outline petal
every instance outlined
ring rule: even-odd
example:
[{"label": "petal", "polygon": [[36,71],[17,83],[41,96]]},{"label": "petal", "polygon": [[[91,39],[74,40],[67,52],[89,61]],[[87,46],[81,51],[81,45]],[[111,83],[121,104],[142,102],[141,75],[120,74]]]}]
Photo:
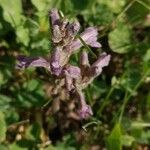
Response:
[{"label": "petal", "polygon": [[56,47],[53,52],[52,54],[50,63],[51,69],[52,74],[57,75],[57,76],[61,74],[62,68],[60,64],[61,50],[59,47]]},{"label": "petal", "polygon": [[[94,27],[90,27],[86,29],[85,30],[80,36],[81,36],[81,37],[87,45],[91,45],[89,46],[94,47],[98,48],[102,46],[101,45],[98,41],[97,43],[97,38],[98,32],[96,28]],[[82,45],[81,41],[79,39],[75,39],[77,40],[74,40],[71,44],[66,47],[67,50],[70,51],[74,51],[80,48]]]},{"label": "petal", "polygon": [[73,79],[70,77],[66,75],[65,78],[65,85],[68,91],[72,91],[70,90],[74,89],[73,83]]},{"label": "petal", "polygon": [[78,91],[78,94],[81,105],[81,107],[78,111],[78,113],[81,119],[86,119],[90,117],[92,114],[93,116],[93,114],[92,110],[90,106],[86,104],[85,97],[82,91]]},{"label": "petal", "polygon": [[76,79],[80,77],[81,75],[81,71],[79,67],[70,65],[71,66],[68,66],[65,70],[65,74],[66,74],[72,78]]},{"label": "petal", "polygon": [[65,37],[63,39],[63,46],[71,45],[69,44],[74,40],[75,36],[78,32],[80,28],[80,24],[77,22],[73,22],[75,23],[69,24],[66,26],[66,30]]},{"label": "petal", "polygon": [[58,23],[58,21],[60,18],[59,14],[57,9],[53,9],[49,12],[51,13],[49,14],[52,25],[54,25]]},{"label": "petal", "polygon": [[80,60],[80,65],[83,66],[89,66],[89,64],[88,53],[86,51],[82,51],[81,53]]},{"label": "petal", "polygon": [[81,119],[86,119],[93,115],[93,113],[91,107],[88,105],[84,105],[84,107],[83,105],[79,111],[78,109],[78,113]]},{"label": "petal", "polygon": [[43,67],[48,69],[49,70],[50,70],[50,66],[49,62],[45,59],[41,57],[30,57],[22,56],[18,56],[17,59],[19,62],[16,66],[17,69],[20,69],[30,67]]},{"label": "petal", "polygon": [[80,28],[80,26],[79,22],[75,21],[77,22],[73,22],[72,24],[68,24],[67,28],[68,34],[68,36],[73,36],[77,34]]},{"label": "petal", "polygon": [[102,71],[103,67],[108,66],[108,65],[110,61],[111,56],[106,54],[107,53],[102,53],[98,59],[90,68],[90,74],[93,76],[95,76],[99,75]]}]

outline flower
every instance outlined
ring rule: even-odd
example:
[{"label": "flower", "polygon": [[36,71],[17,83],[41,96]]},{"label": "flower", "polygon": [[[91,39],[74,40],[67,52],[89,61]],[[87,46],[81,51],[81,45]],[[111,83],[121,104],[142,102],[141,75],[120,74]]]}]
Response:
[{"label": "flower", "polygon": [[92,110],[90,106],[86,104],[85,97],[82,91],[80,90],[77,91],[77,92],[79,100],[80,100],[80,105],[81,105],[79,110],[77,111],[81,119],[88,119],[92,114],[93,116],[93,114]]},{"label": "flower", "polygon": [[50,66],[49,62],[45,59],[41,57],[31,57],[21,56],[23,55],[19,56],[18,55],[17,60],[20,62],[16,65],[16,69],[20,69],[30,67],[43,67],[49,70],[50,70]]},{"label": "flower", "polygon": [[[52,9],[49,14],[50,19],[51,31],[52,35],[51,39],[52,45],[52,51],[51,56],[49,60],[44,59],[46,58],[38,57],[33,57],[19,56],[17,57],[18,63],[16,66],[17,69],[21,69],[29,67],[43,67],[47,69],[49,72],[57,78],[54,79],[59,80],[64,79],[64,85],[70,96],[72,92],[77,94],[76,95],[77,99],[79,100],[80,106],[77,112],[81,119],[86,119],[92,115],[93,115],[92,108],[88,105],[86,103],[83,91],[82,90],[88,86],[94,79],[96,77],[102,73],[103,67],[107,66],[109,64],[111,56],[106,54],[107,53],[102,53],[95,62],[91,65],[90,65],[88,57],[88,53],[86,51],[82,51],[80,58],[80,64],[78,68],[78,66],[74,66],[69,64],[70,56],[80,48],[83,46],[82,43],[76,36],[79,32],[80,26],[79,22],[76,21],[70,24],[66,18],[61,18],[59,14],[57,9]],[[87,27],[80,35],[80,36],[84,42],[88,45],[92,47],[98,48],[102,46],[101,45],[97,40],[98,32],[96,27]]]}]

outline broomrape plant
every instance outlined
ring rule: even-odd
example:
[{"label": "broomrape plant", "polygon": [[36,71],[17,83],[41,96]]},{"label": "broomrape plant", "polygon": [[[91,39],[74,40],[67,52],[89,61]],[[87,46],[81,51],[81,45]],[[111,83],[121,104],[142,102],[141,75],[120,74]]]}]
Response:
[{"label": "broomrape plant", "polygon": [[[79,22],[69,23],[67,19],[61,17],[57,9],[52,9],[49,14],[50,21],[51,27],[51,32],[52,52],[49,61],[44,58],[40,57],[34,57],[18,56],[17,61],[18,59],[18,63],[16,66],[17,69],[23,69],[29,67],[44,67],[49,71],[56,81],[61,83],[57,85],[55,84],[53,85],[57,92],[54,94],[61,92],[60,86],[65,88],[65,90],[71,99],[71,95],[75,95],[76,99],[78,100],[79,108],[77,109],[77,113],[80,119],[86,119],[90,117],[93,113],[91,108],[86,102],[83,90],[99,75],[100,75],[104,67],[108,65],[110,60],[110,55],[107,55],[105,52],[100,55],[94,63],[91,66],[88,59],[88,54],[85,50],[81,52],[79,66],[74,66],[69,64],[70,56],[83,46],[81,40],[76,36],[79,31],[80,27]],[[96,27],[87,27],[85,31],[80,34],[80,38],[84,41],[84,43],[91,47],[100,48],[101,44],[97,40],[98,31],[97,31]]]}]

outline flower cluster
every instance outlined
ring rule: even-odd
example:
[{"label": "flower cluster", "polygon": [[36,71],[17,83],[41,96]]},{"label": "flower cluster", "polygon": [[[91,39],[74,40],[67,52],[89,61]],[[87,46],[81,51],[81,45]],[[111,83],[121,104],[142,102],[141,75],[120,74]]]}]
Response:
[{"label": "flower cluster", "polygon": [[[80,107],[78,111],[77,112],[81,119],[85,119],[89,117],[89,116],[93,114],[92,110],[90,106],[86,104],[85,98],[84,94],[82,90],[86,88],[93,80],[96,77],[101,74],[103,67],[107,66],[108,65],[110,60],[110,56],[105,53],[103,53],[98,57],[97,61],[90,65],[88,57],[88,53],[86,51],[82,51],[81,55],[80,56],[80,65],[78,66],[74,66],[70,64],[69,65],[70,56],[83,46],[82,42],[78,39],[76,35],[78,34],[80,28],[80,24],[77,21],[70,24],[66,18],[61,18],[57,9],[52,9],[54,10],[51,10],[49,15],[50,19],[51,29],[51,38],[53,50],[52,51],[51,56],[49,61],[41,57],[31,57],[19,56],[18,59],[19,62],[16,67],[19,69],[20,68],[35,67],[43,67],[50,71],[50,73],[56,77],[56,79],[64,79],[65,83],[65,87],[69,94],[70,93],[75,93],[76,96],[80,103]],[[97,40],[98,30],[94,27],[88,27],[90,28],[86,28],[84,32],[79,35],[84,42],[88,45],[92,47],[98,48],[102,46],[101,45]]]}]

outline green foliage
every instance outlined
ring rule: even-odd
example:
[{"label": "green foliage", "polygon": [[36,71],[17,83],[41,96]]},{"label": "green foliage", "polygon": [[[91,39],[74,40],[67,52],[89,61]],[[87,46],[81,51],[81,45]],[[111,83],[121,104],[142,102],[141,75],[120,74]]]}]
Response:
[{"label": "green foliage", "polygon": [[[136,149],[144,145],[148,150],[150,143],[150,94],[149,90],[150,84],[150,28],[150,18],[149,14],[150,6],[149,0],[30,0],[0,0],[0,150],[25,150],[29,149],[58,150],[93,149],[95,148],[113,150]],[[48,56],[52,49],[50,39],[48,11],[53,8],[59,8],[65,15],[72,20],[79,20],[81,27],[81,32],[85,27],[92,26],[96,26],[100,32],[98,36],[103,48],[96,50],[92,48],[92,53],[97,55],[103,50],[111,54],[111,63],[103,72],[101,76],[97,77],[85,91],[87,101],[92,107],[94,114],[91,119],[80,122],[69,117],[73,116],[75,118],[74,114],[70,114],[66,110],[69,106],[69,112],[74,106],[69,102],[63,101],[59,113],[53,115],[51,112],[54,101],[51,97],[51,82],[53,82],[53,77],[42,68],[35,69],[19,70],[15,70],[16,56],[20,55],[37,56]],[[77,53],[72,58],[71,63],[78,65],[78,61],[75,57],[81,53]],[[90,63],[94,62],[94,57],[89,54]]]},{"label": "green foliage", "polygon": [[110,150],[121,150],[122,149],[121,136],[122,136],[121,125],[120,124],[116,124],[111,133],[107,139],[107,148]]},{"label": "green foliage", "polygon": [[109,37],[109,43],[112,50],[113,51],[117,53],[121,54],[129,52],[129,51],[131,48],[131,31],[130,31],[128,26],[123,23],[119,23],[117,24],[117,28],[116,28],[112,31],[110,32]]},{"label": "green foliage", "polygon": [[4,141],[6,137],[6,133],[7,127],[6,126],[5,117],[3,113],[3,112],[0,111],[0,142]]}]

